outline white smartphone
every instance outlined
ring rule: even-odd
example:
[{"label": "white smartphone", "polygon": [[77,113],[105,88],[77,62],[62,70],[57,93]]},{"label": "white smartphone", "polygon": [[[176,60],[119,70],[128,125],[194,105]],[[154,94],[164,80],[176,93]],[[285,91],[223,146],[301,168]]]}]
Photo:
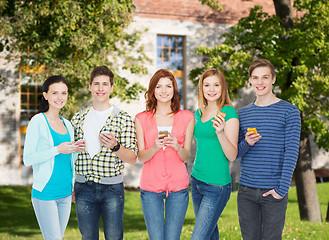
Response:
[{"label": "white smartphone", "polygon": [[79,145],[85,143],[85,140],[84,139],[80,139],[74,143],[76,144],[74,145]]},{"label": "white smartphone", "polygon": [[112,132],[108,131],[103,131],[105,132],[101,132],[101,134],[110,134]]}]

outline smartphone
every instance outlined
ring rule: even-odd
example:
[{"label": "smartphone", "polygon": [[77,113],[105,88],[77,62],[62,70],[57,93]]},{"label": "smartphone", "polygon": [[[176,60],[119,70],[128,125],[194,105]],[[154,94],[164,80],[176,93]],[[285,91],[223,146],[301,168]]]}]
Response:
[{"label": "smartphone", "polygon": [[165,136],[162,136],[158,139],[164,139],[162,138],[168,137],[168,131],[161,131],[158,133]]},{"label": "smartphone", "polygon": [[108,131],[104,131],[104,132],[99,133],[101,134],[110,134],[112,132]]},{"label": "smartphone", "polygon": [[247,128],[248,133],[249,132],[253,132],[253,134],[257,134],[258,133],[256,128]]},{"label": "smartphone", "polygon": [[74,145],[79,145],[85,143],[85,140],[84,139],[80,139],[74,143],[76,144]]}]

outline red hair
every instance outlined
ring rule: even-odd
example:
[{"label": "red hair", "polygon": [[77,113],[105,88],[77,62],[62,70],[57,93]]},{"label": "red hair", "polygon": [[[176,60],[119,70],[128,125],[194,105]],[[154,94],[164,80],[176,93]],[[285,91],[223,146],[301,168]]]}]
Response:
[{"label": "red hair", "polygon": [[178,89],[176,81],[174,75],[169,71],[165,69],[160,69],[155,72],[155,73],[150,80],[147,92],[145,93],[146,105],[146,111],[153,111],[155,114],[157,105],[157,100],[154,95],[155,89],[158,83],[161,78],[166,78],[170,79],[173,85],[173,96],[171,100],[171,108],[172,112],[170,113],[175,113],[179,111],[180,107],[180,102],[178,94]]}]

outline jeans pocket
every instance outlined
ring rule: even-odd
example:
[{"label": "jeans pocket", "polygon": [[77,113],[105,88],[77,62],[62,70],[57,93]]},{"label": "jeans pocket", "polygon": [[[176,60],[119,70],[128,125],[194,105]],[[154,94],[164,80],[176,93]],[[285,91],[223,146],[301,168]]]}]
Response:
[{"label": "jeans pocket", "polygon": [[120,183],[116,184],[109,184],[108,187],[109,190],[118,195],[124,195],[124,188],[123,183]]},{"label": "jeans pocket", "polygon": [[238,190],[238,192],[246,192],[248,189],[249,188],[243,185],[239,185]]},{"label": "jeans pocket", "polygon": [[266,197],[268,197],[270,201],[276,202],[280,202],[284,200],[284,197],[283,197],[279,199],[276,198],[271,194]]},{"label": "jeans pocket", "polygon": [[189,193],[189,189],[188,187],[186,188],[178,191],[176,192],[185,193]]},{"label": "jeans pocket", "polygon": [[74,189],[75,193],[81,192],[82,191],[86,184],[84,183],[75,182]]}]

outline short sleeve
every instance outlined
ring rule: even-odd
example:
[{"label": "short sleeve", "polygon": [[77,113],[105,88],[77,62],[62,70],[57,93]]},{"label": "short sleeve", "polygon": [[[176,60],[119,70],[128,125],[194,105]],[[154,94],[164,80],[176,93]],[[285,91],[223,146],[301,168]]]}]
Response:
[{"label": "short sleeve", "polygon": [[222,112],[226,113],[225,120],[226,121],[227,121],[232,118],[236,118],[239,119],[238,113],[237,113],[236,109],[232,106],[224,106],[221,111]]}]

